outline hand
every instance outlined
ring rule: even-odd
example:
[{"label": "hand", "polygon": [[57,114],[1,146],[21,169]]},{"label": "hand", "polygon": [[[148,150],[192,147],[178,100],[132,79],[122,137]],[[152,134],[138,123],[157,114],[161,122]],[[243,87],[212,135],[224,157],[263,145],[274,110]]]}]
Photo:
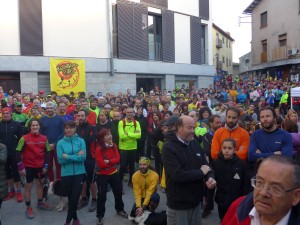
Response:
[{"label": "hand", "polygon": [[258,148],[256,151],[257,154],[261,154],[261,152]]},{"label": "hand", "polygon": [[66,159],[68,155],[66,154],[62,154],[63,158]]},{"label": "hand", "polygon": [[42,174],[47,174],[47,169],[45,168],[42,169]]},{"label": "hand", "polygon": [[55,148],[55,144],[49,144],[51,150],[54,150]]},{"label": "hand", "polygon": [[281,155],[281,151],[275,151],[274,154]]},{"label": "hand", "polygon": [[206,165],[202,165],[200,169],[201,169],[205,176],[209,171],[211,171],[210,167]]},{"label": "hand", "polygon": [[140,217],[141,215],[142,217],[143,212],[143,208],[141,207],[139,208],[137,208],[135,212],[136,216]]},{"label": "hand", "polygon": [[128,132],[125,131],[124,134],[127,135],[128,135]]},{"label": "hand", "polygon": [[135,133],[141,133],[141,131],[137,130],[136,129]]},{"label": "hand", "polygon": [[84,150],[80,150],[78,153],[79,156],[84,155]]},{"label": "hand", "polygon": [[104,163],[109,164],[110,163],[109,160],[104,160]]},{"label": "hand", "polygon": [[23,170],[19,170],[19,175],[22,176],[26,176],[26,172],[24,168]]},{"label": "hand", "polygon": [[207,182],[206,183],[206,184],[209,189],[213,189],[216,185],[216,182],[213,178],[209,178]]}]

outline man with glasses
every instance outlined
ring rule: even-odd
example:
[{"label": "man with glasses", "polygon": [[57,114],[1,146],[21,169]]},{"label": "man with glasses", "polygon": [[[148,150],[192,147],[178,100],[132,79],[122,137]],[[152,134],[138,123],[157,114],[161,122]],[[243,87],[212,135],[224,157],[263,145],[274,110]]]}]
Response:
[{"label": "man with glasses", "polygon": [[126,110],[126,114],[125,119],[121,120],[118,124],[119,142],[119,147],[121,159],[120,168],[119,175],[120,173],[121,180],[123,180],[123,176],[127,169],[127,166],[129,166],[129,170],[130,178],[129,176],[128,186],[132,187],[132,182],[131,178],[135,171],[135,168],[134,168],[137,150],[137,139],[141,139],[141,130],[139,122],[134,119],[134,112],[133,108],[127,108]]},{"label": "man with glasses", "polygon": [[289,225],[293,224],[296,225],[300,224],[300,212],[299,214],[300,206],[300,166],[295,161],[288,157],[277,155],[273,155],[263,160],[263,161],[259,167],[256,176],[251,179],[251,183],[254,188],[254,192],[246,196],[241,197],[234,202],[232,204],[227,213],[222,221],[221,225],[264,225],[268,224],[277,225]]}]

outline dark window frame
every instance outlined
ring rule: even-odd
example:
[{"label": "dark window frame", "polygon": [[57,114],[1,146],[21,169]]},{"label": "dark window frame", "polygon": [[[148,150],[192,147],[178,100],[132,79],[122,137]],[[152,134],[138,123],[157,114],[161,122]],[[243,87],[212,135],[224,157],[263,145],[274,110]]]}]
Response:
[{"label": "dark window frame", "polygon": [[266,11],[260,14],[260,28],[263,28],[268,26],[268,12]]},{"label": "dark window frame", "polygon": [[278,35],[278,41],[279,47],[287,46],[287,33],[283,33],[285,34]]},{"label": "dark window frame", "polygon": [[[160,51],[160,57],[158,54],[156,46],[154,48],[154,59],[150,59],[150,57],[149,58],[149,60],[158,61],[162,61],[163,59],[163,54],[162,47],[163,49],[162,42],[163,37],[162,39],[163,34],[162,27],[162,15],[160,14],[149,12],[148,13],[148,23],[149,21],[149,16],[152,16],[153,18],[153,30],[156,30],[156,26],[157,24],[156,22],[157,18],[160,18],[161,24],[161,31],[160,29],[161,35],[161,39],[160,46],[161,44]],[[154,41],[157,40],[157,35],[155,31],[154,36]],[[148,38],[148,46],[149,44],[149,36]],[[150,56],[150,47],[149,49],[149,56]],[[148,29],[148,36],[149,34],[149,27]],[[156,43],[155,41],[154,43]]]}]

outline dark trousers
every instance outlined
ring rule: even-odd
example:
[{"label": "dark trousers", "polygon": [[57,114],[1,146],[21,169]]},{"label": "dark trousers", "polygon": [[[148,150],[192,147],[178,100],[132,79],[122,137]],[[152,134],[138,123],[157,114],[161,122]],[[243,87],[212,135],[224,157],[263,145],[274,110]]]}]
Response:
[{"label": "dark trousers", "polygon": [[[160,197],[158,193],[156,192],[154,193],[153,193],[150,199],[150,201],[148,205],[146,206],[146,210],[150,210],[149,205],[153,202],[155,202],[158,206],[160,199]],[[136,212],[137,208],[135,202],[134,204],[131,211],[130,216],[132,217],[136,217]],[[141,200],[141,205],[143,205],[144,199],[143,197]]]},{"label": "dark trousers", "polygon": [[214,208],[214,202],[215,188],[211,189],[207,188],[206,184],[204,184],[204,198],[205,196],[207,200],[206,207],[207,210],[213,210]]},{"label": "dark trousers", "polygon": [[152,149],[155,161],[155,169],[157,173],[159,176],[160,177],[161,177],[162,171],[162,166],[163,168],[162,164],[161,155],[159,151],[158,147],[154,146],[152,146]]},{"label": "dark trousers", "polygon": [[130,177],[129,178],[129,182],[131,182],[132,175],[134,174],[135,170],[135,164],[136,154],[137,150],[120,150],[120,157],[121,159],[120,168],[119,172],[121,180],[123,179],[123,174],[127,172],[127,166],[129,166],[129,173]]},{"label": "dark trousers", "polygon": [[152,144],[153,140],[151,136],[149,135],[147,135],[147,140],[146,153],[146,157],[150,159],[151,159],[152,151]]},{"label": "dark trousers", "polygon": [[61,175],[61,166],[58,162],[56,150],[56,147],[55,149],[50,151],[49,163],[48,168],[48,177],[50,182],[54,182],[55,181],[54,176],[53,166],[53,162],[54,160],[56,171],[56,180],[60,180],[61,178],[60,173]]},{"label": "dark trousers", "polygon": [[137,143],[137,149],[136,160],[137,164],[139,162],[139,158],[143,156],[145,156],[145,148],[144,150],[145,146],[145,140],[138,140]]},{"label": "dark trousers", "polygon": [[62,177],[62,186],[65,190],[66,195],[67,193],[68,199],[68,212],[66,222],[67,224],[71,222],[72,218],[73,220],[77,220],[77,213],[76,213],[78,201],[82,190],[82,186],[85,179],[85,174],[82,174],[78,175],[66,176]]},{"label": "dark trousers", "polygon": [[122,211],[124,208],[124,204],[122,198],[122,185],[118,172],[117,172],[111,175],[102,175],[98,174],[96,179],[97,183],[98,190],[97,201],[97,217],[99,218],[103,218],[105,213],[105,205],[106,201],[107,189],[109,183],[111,187],[114,195],[115,201],[115,208],[117,212]]}]

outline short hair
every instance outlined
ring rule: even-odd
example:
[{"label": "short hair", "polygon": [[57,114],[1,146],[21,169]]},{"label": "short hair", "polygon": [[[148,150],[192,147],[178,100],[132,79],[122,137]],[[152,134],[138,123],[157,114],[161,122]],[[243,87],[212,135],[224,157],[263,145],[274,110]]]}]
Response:
[{"label": "short hair", "polygon": [[181,117],[179,117],[175,123],[175,128],[177,132],[179,128],[183,126],[183,118]]},{"label": "short hair", "polygon": [[222,147],[225,142],[230,142],[233,146],[234,150],[236,147],[236,143],[234,139],[232,138],[226,138],[226,139],[222,141]]},{"label": "short hair", "polygon": [[50,101],[51,102],[47,102],[46,104],[46,108],[48,106],[49,108],[49,106],[55,109],[56,109],[56,107],[55,103]]},{"label": "short hair", "polygon": [[218,115],[213,115],[209,117],[208,120],[209,123],[213,123],[216,117],[217,118],[222,118]]},{"label": "short hair", "polygon": [[277,115],[274,109],[275,108],[273,108],[269,106],[265,107],[264,107],[259,110],[259,115],[260,115],[262,111],[270,110],[272,112],[274,120],[275,119],[277,118]]},{"label": "short hair", "polygon": [[276,162],[281,164],[290,166],[294,168],[293,174],[293,178],[292,181],[294,186],[300,188],[300,166],[293,158],[282,155],[279,155],[275,154],[270,156],[266,158],[265,158],[259,166],[258,170],[265,162],[270,161]]},{"label": "short hair", "polygon": [[85,115],[87,118],[88,114],[87,110],[81,109],[76,113],[78,114],[80,112],[84,112]]},{"label": "short hair", "polygon": [[237,113],[238,117],[240,117],[240,111],[237,107],[233,106],[231,106],[227,108],[226,113],[226,117],[229,111],[233,111],[233,112]]},{"label": "short hair", "polygon": [[33,118],[29,121],[28,125],[29,129],[31,127],[32,123],[36,121],[37,123],[38,121],[38,123],[41,128],[41,121],[40,123],[39,119],[35,118]]},{"label": "short hair", "polygon": [[71,120],[69,120],[65,122],[64,127],[67,128],[65,127],[75,128],[76,126],[75,122]]}]

